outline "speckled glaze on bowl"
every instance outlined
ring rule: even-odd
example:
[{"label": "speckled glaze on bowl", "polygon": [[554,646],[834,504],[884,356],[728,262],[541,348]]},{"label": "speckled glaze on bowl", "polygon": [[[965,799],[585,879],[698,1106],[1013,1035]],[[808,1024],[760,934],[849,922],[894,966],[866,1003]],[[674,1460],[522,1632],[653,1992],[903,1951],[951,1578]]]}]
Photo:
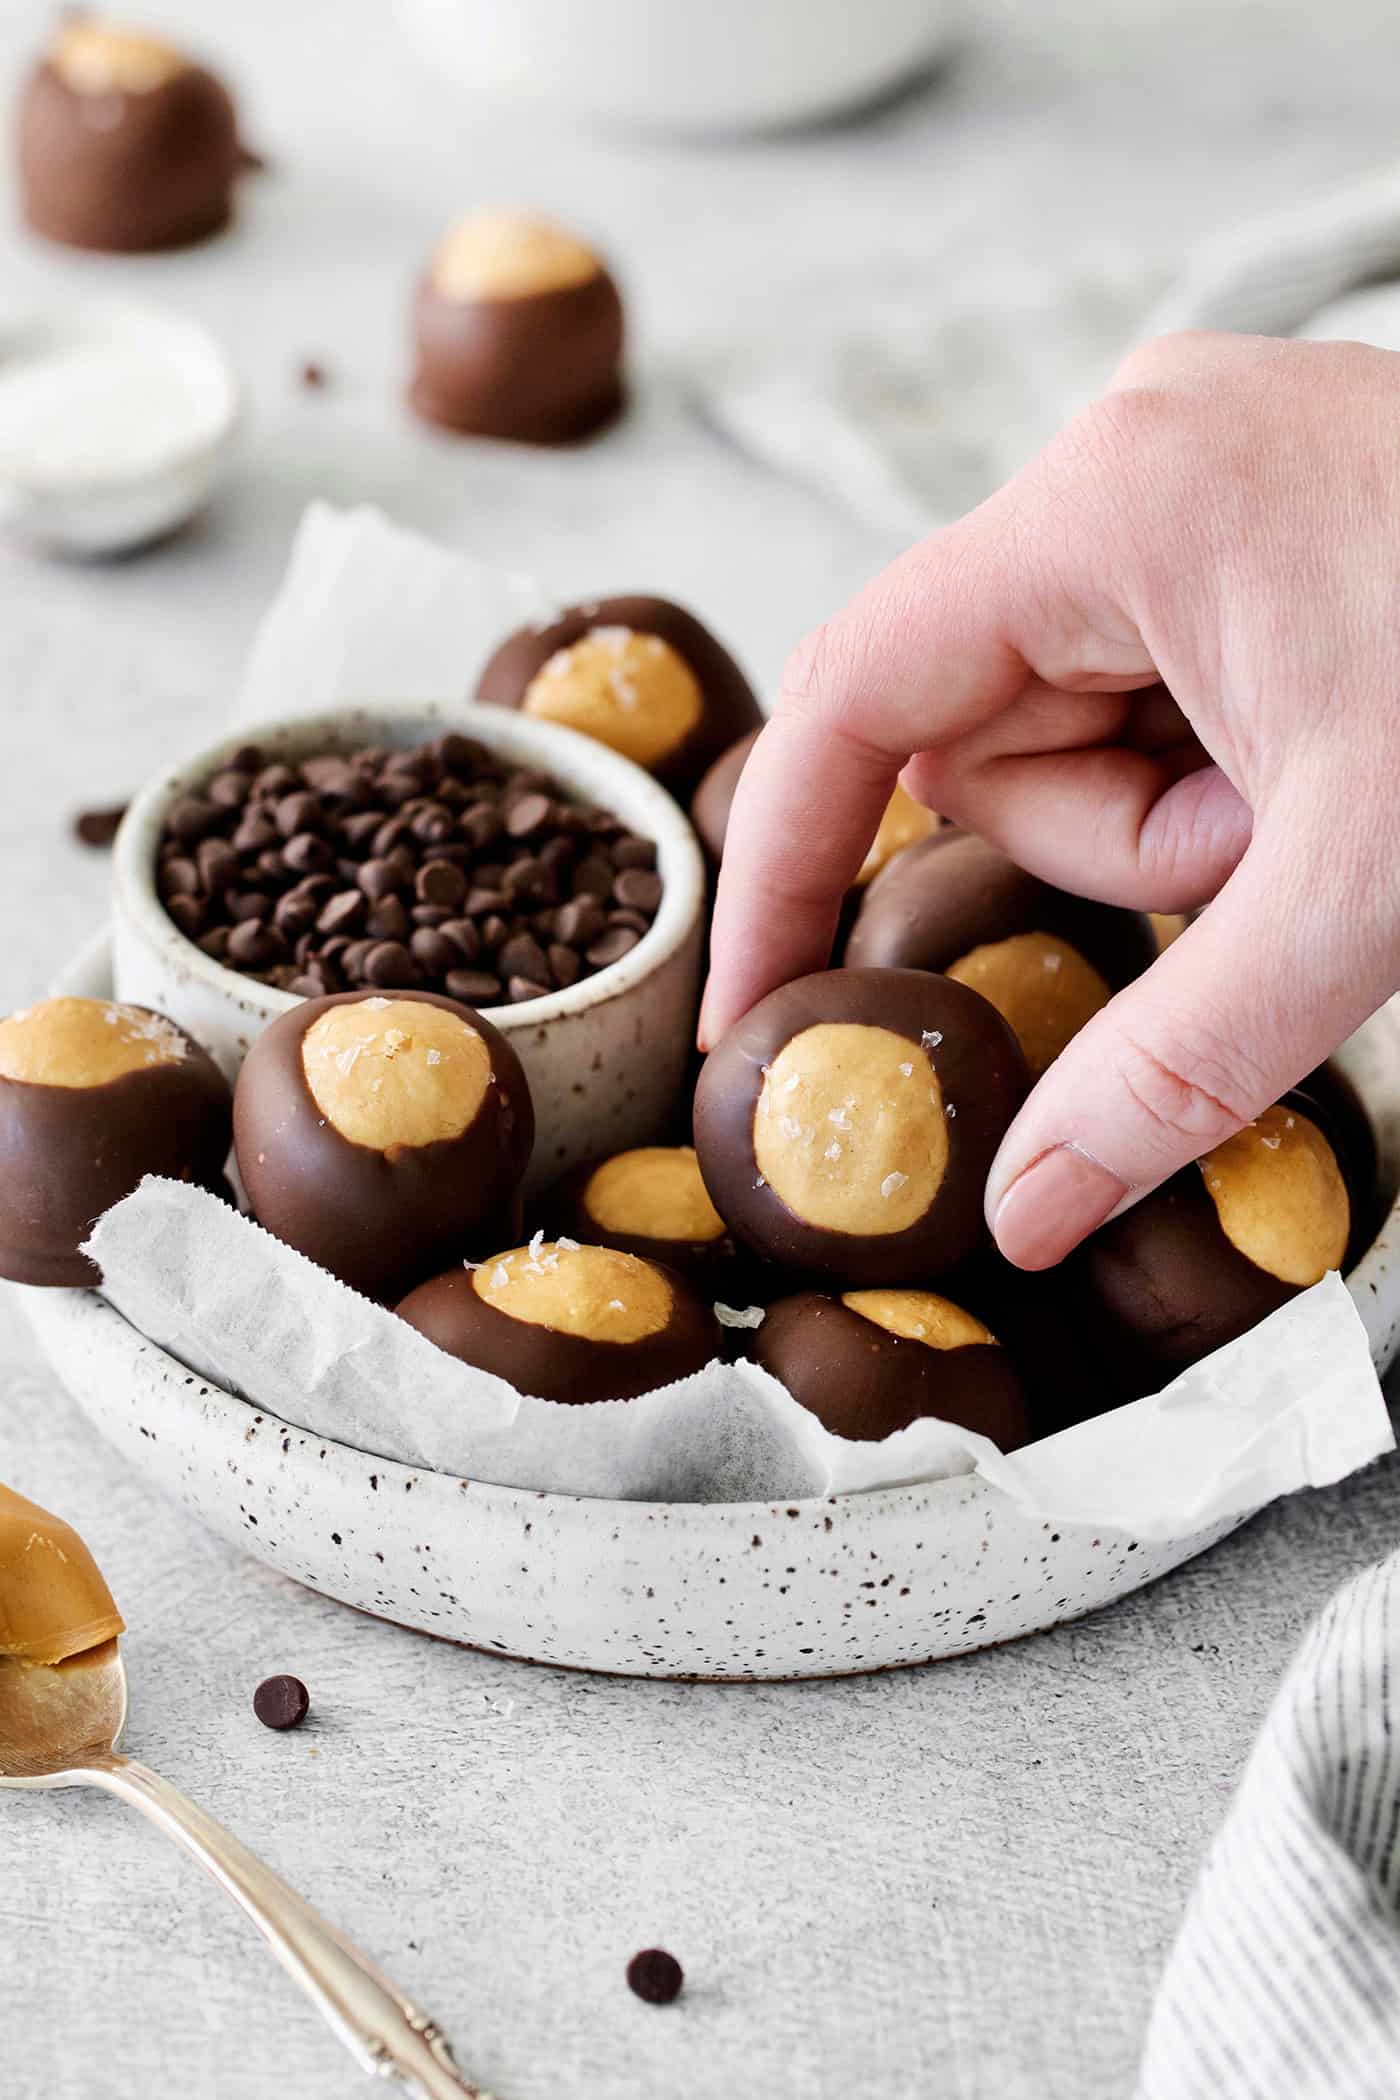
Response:
[{"label": "speckled glaze on bowl", "polygon": [[[853,1673],[936,1660],[997,1644],[1092,1611],[1165,1574],[1237,1528],[1234,1519],[1169,1541],[1141,1542],[1118,1533],[1028,1518],[1005,1493],[972,1477],[788,1504],[648,1504],[530,1493],[407,1468],[296,1430],[195,1376],[91,1293],[24,1290],[23,1303],[56,1372],[105,1438],[219,1534],[314,1590],[410,1627],[529,1660],[621,1674],[667,1678],[780,1679]],[[1389,1217],[1349,1279],[1379,1371],[1390,1367],[1400,1334],[1400,1002],[1392,1002],[1347,1045],[1340,1059],[1359,1088],[1375,1126]],[[100,996],[111,987],[99,946],[57,988]]]},{"label": "speckled glaze on bowl", "polygon": [[527,1191],[590,1155],[641,1143],[664,1130],[682,1085],[691,1052],[702,950],[705,879],[699,846],[680,807],[643,770],[600,744],[569,729],[501,709],[463,704],[349,710],[245,731],[151,781],[132,803],[116,841],[113,876],[113,971],[117,997],[154,1007],[183,1025],[233,1077],[257,1034],[299,998],[217,964],[175,927],[158,900],[154,878],[156,848],[169,807],[179,796],[199,789],[239,748],[254,743],[281,761],[375,744],[409,749],[451,728],[491,748],[512,764],[540,769],[578,798],[604,806],[656,845],[664,893],[655,923],[626,957],[570,988],[527,1003],[490,1008],[490,1018],[511,1040],[530,1079],[538,1134]]}]

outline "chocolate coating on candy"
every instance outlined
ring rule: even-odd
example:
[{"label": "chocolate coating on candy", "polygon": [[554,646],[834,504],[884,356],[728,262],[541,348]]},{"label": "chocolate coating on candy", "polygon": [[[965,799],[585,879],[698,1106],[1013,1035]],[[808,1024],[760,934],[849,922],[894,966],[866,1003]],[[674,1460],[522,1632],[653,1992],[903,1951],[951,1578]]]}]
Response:
[{"label": "chocolate coating on candy", "polygon": [[397,1308],[400,1315],[444,1351],[477,1368],[502,1377],[524,1393],[564,1403],[628,1399],[690,1374],[719,1353],[718,1327],[711,1309],[674,1273],[616,1249],[546,1241],[539,1235],[529,1245],[492,1257],[473,1269],[453,1268],[412,1292]]},{"label": "chocolate coating on candy", "polygon": [[640,1147],[583,1164],[559,1182],[540,1207],[554,1232],[592,1245],[607,1246],[674,1269],[710,1296],[722,1298],[738,1284],[739,1264],[733,1241],[706,1191],[694,1149],[688,1146]]},{"label": "chocolate coating on candy", "polygon": [[924,1282],[957,1266],[986,1243],[983,1202],[987,1171],[1027,1088],[1025,1063],[1009,1027],[981,996],[947,979],[918,971],[840,970],[801,978],[771,994],[730,1030],[705,1063],[695,1097],[695,1142],[706,1186],[730,1229],[756,1252],[782,1267],[853,1286]]},{"label": "chocolate coating on candy", "polygon": [[229,1149],[232,1101],[227,1083],[206,1053],[174,1024],[145,1008],[94,1000],[59,997],[0,1021],[0,1275],[29,1284],[87,1287],[101,1280],[95,1265],[79,1251],[98,1218],[152,1174],[218,1189]]},{"label": "chocolate coating on candy", "polygon": [[943,972],[983,993],[1015,1028],[1034,1078],[1039,1076],[1092,1015],[1153,961],[1158,949],[1143,915],[1077,898],[1023,872],[994,847],[968,834],[945,839],[935,835],[901,853],[871,884],[847,943],[845,962],[852,967],[916,968]]},{"label": "chocolate coating on candy", "polygon": [[[730,814],[742,772],[759,733],[755,729],[731,745],[708,769],[695,791],[690,808],[691,821],[714,869],[722,862]],[[897,784],[852,887],[862,892],[897,854],[941,829],[938,816],[913,800],[902,786]]]},{"label": "chocolate coating on candy", "polygon": [[511,1212],[533,1143],[534,1117],[528,1086],[515,1051],[488,1021],[457,1002],[427,993],[376,994],[371,990],[309,1000],[271,1025],[253,1046],[240,1074],[235,1097],[235,1141],[239,1167],[254,1215],[264,1227],[367,1296],[395,1296],[433,1270],[490,1242]]},{"label": "chocolate coating on candy", "polygon": [[1350,1203],[1332,1146],[1311,1119],[1286,1103],[1275,1107],[1091,1236],[1068,1266],[1083,1332],[1130,1391],[1149,1391],[1242,1334],[1344,1261],[1350,1232]]},{"label": "chocolate coating on candy", "polygon": [[857,1440],[878,1441],[918,1419],[932,1416],[987,1436],[1005,1451],[1027,1441],[1030,1431],[1022,1384],[1008,1354],[981,1321],[941,1295],[917,1290],[871,1290],[832,1296],[807,1291],[781,1300],[770,1308],[756,1339],[756,1359],[835,1434]]},{"label": "chocolate coating on candy", "polygon": [[225,226],[240,162],[233,103],[220,80],[159,39],[84,17],[63,24],[22,92],[18,115],[19,174],[25,217],[34,230],[54,240],[82,248],[121,252],[171,248],[200,240]]},{"label": "chocolate coating on candy", "polygon": [[576,728],[645,765],[670,791],[685,799],[724,747],[760,722],[758,703],[739,666],[698,620],[678,606],[657,598],[630,594],[570,608],[545,626],[523,628],[507,640],[486,664],[475,697]]},{"label": "chocolate coating on candy", "polygon": [[449,230],[418,287],[413,314],[417,364],[409,395],[413,408],[428,420],[462,433],[544,444],[577,441],[614,419],[622,404],[623,310],[615,283],[597,256],[574,237],[547,223],[502,212],[466,216]]}]

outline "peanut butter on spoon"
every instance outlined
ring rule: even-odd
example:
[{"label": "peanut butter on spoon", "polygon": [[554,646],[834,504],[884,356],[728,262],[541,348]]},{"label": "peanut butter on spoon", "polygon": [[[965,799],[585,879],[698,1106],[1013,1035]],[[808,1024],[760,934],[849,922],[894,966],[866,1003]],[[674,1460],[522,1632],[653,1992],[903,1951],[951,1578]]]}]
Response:
[{"label": "peanut butter on spoon", "polygon": [[88,1548],[71,1527],[0,1483],[0,1657],[38,1666],[52,1666],[95,1649],[119,1636],[126,1629],[108,1588]]}]

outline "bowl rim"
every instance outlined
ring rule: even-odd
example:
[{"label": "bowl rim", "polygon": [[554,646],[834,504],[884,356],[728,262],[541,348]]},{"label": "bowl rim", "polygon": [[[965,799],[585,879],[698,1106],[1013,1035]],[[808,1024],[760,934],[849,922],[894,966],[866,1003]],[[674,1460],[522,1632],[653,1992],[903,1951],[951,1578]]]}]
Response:
[{"label": "bowl rim", "polygon": [[315,755],[383,740],[409,748],[449,729],[488,746],[514,762],[547,770],[567,792],[599,804],[655,843],[664,893],[653,925],[623,957],[572,986],[538,999],[478,1009],[502,1032],[547,1025],[624,996],[677,954],[693,936],[705,897],[706,879],[700,844],[681,805],[641,767],[594,739],[559,724],[538,721],[507,709],[465,701],[368,702],[306,716],[290,716],[241,727],[149,779],[129,805],[113,845],[113,906],[161,961],[197,979],[212,993],[269,1022],[303,1004],[303,998],[216,962],[183,933],[163,908],[155,884],[156,846],[165,815],[175,800],[202,785],[240,750],[254,744],[275,755]]}]

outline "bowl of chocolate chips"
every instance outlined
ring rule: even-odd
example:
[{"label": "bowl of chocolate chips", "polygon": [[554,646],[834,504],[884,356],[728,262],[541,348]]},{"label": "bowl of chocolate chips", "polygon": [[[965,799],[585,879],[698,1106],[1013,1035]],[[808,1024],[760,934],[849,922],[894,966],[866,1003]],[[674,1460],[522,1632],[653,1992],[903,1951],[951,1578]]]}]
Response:
[{"label": "bowl of chocolate chips", "polygon": [[129,809],[115,851],[113,949],[117,997],[153,1007],[188,1028],[232,1078],[262,1029],[305,999],[349,992],[428,992],[487,1012],[519,1056],[551,1141],[534,1162],[535,1175],[551,1177],[584,1157],[651,1138],[665,1127],[692,1053],[706,884],[698,844],[677,803],[650,773],[590,735],[497,705],[371,707],[269,725],[220,744],[151,782]]}]

